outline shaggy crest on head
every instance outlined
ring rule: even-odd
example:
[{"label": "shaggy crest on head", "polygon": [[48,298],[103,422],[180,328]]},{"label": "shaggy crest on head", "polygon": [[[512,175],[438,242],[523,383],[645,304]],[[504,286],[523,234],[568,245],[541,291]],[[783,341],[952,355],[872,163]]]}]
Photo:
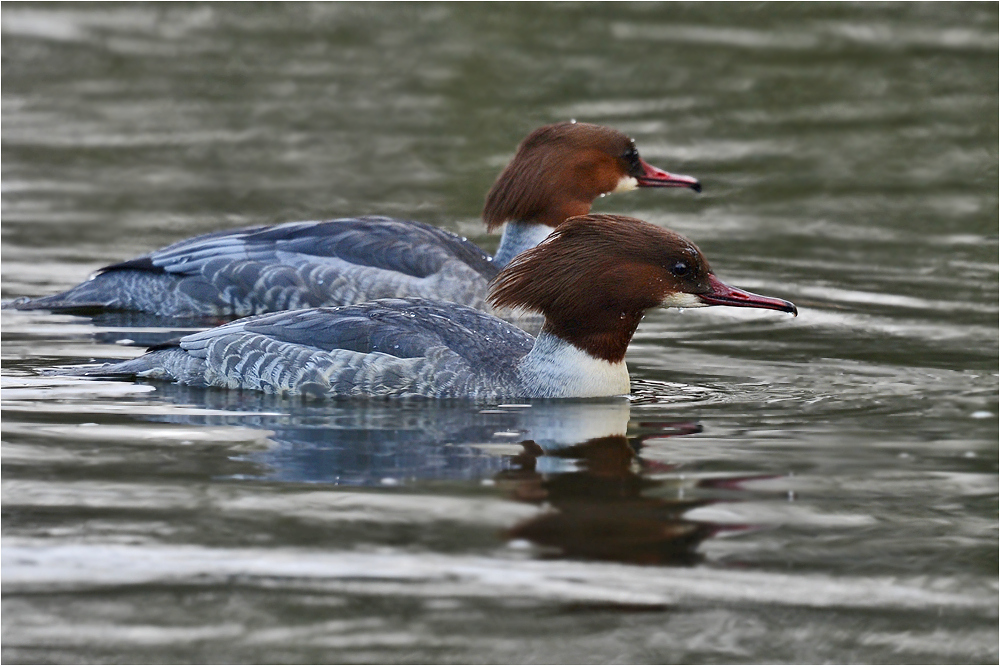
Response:
[{"label": "shaggy crest on head", "polygon": [[614,215],[588,215],[571,219],[555,230],[546,241],[517,257],[493,282],[488,300],[494,307],[539,312],[545,315],[544,330],[586,351],[596,358],[616,362],[623,359],[629,342],[646,310],[656,307],[698,307],[714,305],[775,309],[795,313],[794,306],[786,301],[758,296],[725,285],[714,276],[706,259],[693,243],[680,235],[634,218]]},{"label": "shaggy crest on head", "polygon": [[[601,293],[610,290],[601,305],[606,306],[611,302],[631,302],[638,298],[647,302],[645,308],[656,306],[662,299],[648,300],[670,289],[694,292],[703,286],[704,278],[711,270],[706,259],[692,242],[673,232],[633,218],[615,215],[588,215],[572,218],[554,231],[547,240],[517,257],[492,283],[489,300],[494,307],[507,307],[542,313],[553,310],[570,311],[587,301],[584,295],[596,296],[594,287],[601,285]],[[587,280],[580,268],[585,266],[589,268]],[[628,275],[628,283],[622,283],[619,278]]]},{"label": "shaggy crest on head", "polygon": [[677,294],[694,294],[711,291],[707,281],[712,269],[695,245],[680,235],[633,218],[613,215],[588,215],[571,219],[556,229],[546,241],[516,258],[493,282],[488,301],[495,307],[540,312],[546,316],[545,330],[586,350],[596,357],[615,362],[623,358],[627,344],[646,310],[663,305],[682,304],[696,307],[701,304],[693,296],[688,303],[674,303]]},{"label": "shaggy crest on head", "polygon": [[633,140],[619,130],[587,123],[565,122],[538,128],[522,141],[513,159],[496,180],[487,196],[482,216],[490,232],[510,221],[537,223],[555,227],[568,218],[587,214],[595,198],[623,187],[630,189],[637,187],[685,187],[701,191],[697,179],[669,174],[642,162]]}]

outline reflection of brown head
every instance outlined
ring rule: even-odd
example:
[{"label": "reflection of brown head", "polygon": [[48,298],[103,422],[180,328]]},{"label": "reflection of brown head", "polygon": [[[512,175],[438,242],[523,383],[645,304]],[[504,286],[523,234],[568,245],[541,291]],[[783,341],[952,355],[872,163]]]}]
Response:
[{"label": "reflection of brown head", "polygon": [[543,454],[576,460],[580,471],[546,476],[524,469],[504,475],[500,482],[507,481],[512,496],[520,501],[548,504],[551,509],[508,530],[504,536],[513,539],[526,539],[558,556],[649,564],[683,564],[697,561],[696,547],[715,532],[715,527],[709,524],[683,520],[682,513],[708,502],[702,500],[688,501],[645,497],[642,493],[660,486],[662,482],[642,477],[637,471],[635,451],[626,436],[610,436],[590,440],[575,446],[544,453],[534,442],[525,442],[525,452],[516,458],[532,471],[534,466],[530,459]]}]

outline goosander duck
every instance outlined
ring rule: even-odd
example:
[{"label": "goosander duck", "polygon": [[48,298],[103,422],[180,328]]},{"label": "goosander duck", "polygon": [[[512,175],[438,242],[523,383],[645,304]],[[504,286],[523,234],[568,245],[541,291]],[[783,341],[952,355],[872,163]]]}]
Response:
[{"label": "goosander duck", "polygon": [[592,124],[568,122],[538,128],[521,143],[514,158],[498,177],[487,197],[482,217],[491,232],[506,223],[497,257],[491,258],[476,245],[450,232],[418,222],[376,216],[295,223],[221,231],[187,239],[142,256],[102,268],[93,278],[61,294],[13,303],[16,309],[73,309],[128,310],[173,317],[234,317],[293,309],[352,304],[384,298],[416,297],[450,301],[484,310],[488,283],[512,258],[540,242],[569,217],[588,213],[595,198],[604,194],[644,187],[686,187],[700,192],[700,183],[692,177],[667,173],[642,161],[633,140],[617,130]]},{"label": "goosander duck", "polygon": [[209,386],[318,397],[349,396],[414,396],[479,399],[599,397],[629,394],[630,384],[624,357],[629,343],[646,310],[656,307],[698,307],[717,305],[771,309],[797,314],[795,306],[788,301],[749,293],[721,283],[695,245],[679,235],[633,218],[605,215],[574,217],[558,227],[545,241],[515,258],[493,281],[489,299],[494,306],[531,310],[545,315],[538,339],[494,316],[459,304],[413,298],[389,299],[341,307],[307,309],[254,316],[191,335],[155,348],[137,359],[92,369],[73,370],[73,374],[170,380],[192,386]]}]

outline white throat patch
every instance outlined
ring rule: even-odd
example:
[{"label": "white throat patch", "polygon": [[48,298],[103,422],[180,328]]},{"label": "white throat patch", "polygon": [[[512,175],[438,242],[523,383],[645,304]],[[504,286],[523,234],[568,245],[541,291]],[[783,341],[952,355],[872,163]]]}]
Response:
[{"label": "white throat patch", "polygon": [[522,360],[519,371],[525,385],[536,391],[536,397],[566,398],[579,397],[600,397],[628,395],[630,391],[629,375],[624,360],[614,363],[594,357],[585,351],[553,335],[544,332],[539,335],[531,352]]},{"label": "white throat patch", "polygon": [[631,176],[622,176],[611,193],[624,192],[635,190],[638,186],[638,180]]},{"label": "white throat patch", "polygon": [[660,307],[666,308],[693,308],[708,307],[709,305],[701,300],[697,295],[683,292],[674,292],[662,300]]}]

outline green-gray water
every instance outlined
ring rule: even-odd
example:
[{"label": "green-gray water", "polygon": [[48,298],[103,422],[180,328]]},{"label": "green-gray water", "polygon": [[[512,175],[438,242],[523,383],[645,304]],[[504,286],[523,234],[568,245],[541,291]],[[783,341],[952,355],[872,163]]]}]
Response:
[{"label": "green-gray water", "polygon": [[642,323],[628,355],[635,400],[513,406],[413,403],[294,403],[255,395],[44,376],[44,368],[138,354],[121,342],[166,333],[146,322],[3,310],[3,662],[997,662],[998,12],[996,3],[879,5],[516,4],[96,5],[3,3],[2,298],[51,294],[81,281],[94,269],[194,234],[255,224],[378,213],[435,223],[496,249],[477,218],[485,193],[521,138],[536,126],[573,117],[631,133],[649,163],[701,178],[705,192],[642,191],[600,199],[594,211],[630,214],[679,231],[698,243],[723,281],[797,302],[801,316],[726,309],[654,312]]}]

